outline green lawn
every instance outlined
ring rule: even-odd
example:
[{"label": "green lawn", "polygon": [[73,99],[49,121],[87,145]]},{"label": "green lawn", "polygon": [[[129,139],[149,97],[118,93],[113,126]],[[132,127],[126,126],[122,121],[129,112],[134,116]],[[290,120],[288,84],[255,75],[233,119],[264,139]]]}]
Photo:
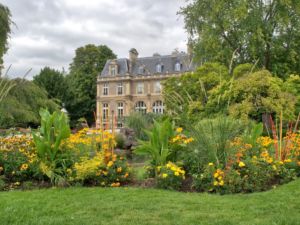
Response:
[{"label": "green lawn", "polygon": [[118,225],[134,224],[138,225],[149,224],[161,225],[168,224],[188,225],[191,224],[207,224],[211,225],[215,224],[226,225],[230,224],[235,225],[241,224],[284,225],[300,224],[300,180],[298,180],[270,191],[262,193],[237,195],[230,195],[222,196],[207,194],[173,192],[169,191],[150,189],[128,188],[79,188],[57,189],[49,189],[30,191],[18,191],[4,192],[0,193],[0,225],[13,224],[32,225],[39,224],[44,225],[49,224],[66,225],[70,224],[87,225],[98,224],[109,225],[113,224]]}]

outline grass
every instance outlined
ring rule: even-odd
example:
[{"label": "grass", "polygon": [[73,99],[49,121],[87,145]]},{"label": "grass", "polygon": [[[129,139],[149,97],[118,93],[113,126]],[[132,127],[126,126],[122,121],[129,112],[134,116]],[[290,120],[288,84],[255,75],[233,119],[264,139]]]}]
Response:
[{"label": "grass", "polygon": [[171,224],[174,225],[206,224],[213,225],[253,225],[257,224],[268,225],[293,225],[300,224],[300,179],[267,192],[251,194],[229,195],[223,196],[208,194],[174,192],[161,190],[134,188],[84,188],[76,187],[65,189],[49,189],[29,191],[18,191],[4,192],[0,193],[0,225],[11,224],[33,225],[40,224],[45,225],[49,224],[62,225],[92,225],[96,224],[111,225],[125,225],[129,224],[142,225],[150,224],[161,225]]}]

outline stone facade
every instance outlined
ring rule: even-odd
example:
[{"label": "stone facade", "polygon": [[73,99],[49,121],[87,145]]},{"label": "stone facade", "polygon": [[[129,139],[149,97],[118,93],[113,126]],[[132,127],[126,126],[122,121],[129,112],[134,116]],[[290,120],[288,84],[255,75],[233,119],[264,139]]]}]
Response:
[{"label": "stone facade", "polygon": [[120,59],[108,60],[103,70],[97,80],[97,117],[96,126],[99,128],[111,129],[113,125],[116,127],[122,127],[124,118],[129,115],[132,111],[139,111],[143,113],[147,113],[151,112],[156,113],[164,113],[164,101],[162,95],[162,87],[161,82],[170,77],[179,76],[183,73],[191,70],[191,65],[189,56],[185,53],[174,52],[172,55],[162,56],[156,54],[151,57],[138,58],[138,53],[135,49],[131,49],[129,53],[129,59],[124,58]]}]

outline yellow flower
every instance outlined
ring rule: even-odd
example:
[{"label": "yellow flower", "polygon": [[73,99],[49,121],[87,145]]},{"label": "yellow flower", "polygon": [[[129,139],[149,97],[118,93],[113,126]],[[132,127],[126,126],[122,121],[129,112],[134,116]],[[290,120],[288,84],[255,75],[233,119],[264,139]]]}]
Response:
[{"label": "yellow flower", "polygon": [[266,161],[270,164],[273,162],[273,158],[271,157],[269,157]]},{"label": "yellow flower", "polygon": [[183,130],[183,128],[179,127],[176,129],[176,132],[181,133]]},{"label": "yellow flower", "polygon": [[276,165],[273,165],[272,167],[275,172],[277,169]]},{"label": "yellow flower", "polygon": [[15,182],[14,185],[19,186],[20,184],[20,182]]},{"label": "yellow flower", "polygon": [[211,162],[207,165],[210,166],[214,166],[214,163]]},{"label": "yellow flower", "polygon": [[107,165],[109,167],[110,167],[114,164],[113,161],[109,161]]},{"label": "yellow flower", "polygon": [[216,172],[215,174],[214,172],[214,178],[217,178],[219,175],[220,174]]},{"label": "yellow flower", "polygon": [[174,173],[175,176],[179,176],[179,172],[177,171],[175,172]]},{"label": "yellow flower", "polygon": [[214,186],[218,186],[218,181],[214,181],[213,185],[214,183]]},{"label": "yellow flower", "polygon": [[224,185],[224,181],[222,179],[219,183],[220,186],[223,186]]},{"label": "yellow flower", "polygon": [[28,164],[22,164],[20,170],[23,171],[28,169]]},{"label": "yellow flower", "polygon": [[105,176],[109,174],[108,173],[107,171],[102,171],[102,172]]},{"label": "yellow flower", "polygon": [[241,161],[239,163],[239,167],[242,167],[240,168],[245,167],[245,163]]},{"label": "yellow flower", "polygon": [[124,176],[124,178],[126,178],[130,175],[126,172]]},{"label": "yellow flower", "polygon": [[287,159],[283,161],[285,162],[283,163],[289,163],[293,161],[291,159]]},{"label": "yellow flower", "polygon": [[0,167],[0,172],[4,171],[3,170],[3,167]]},{"label": "yellow flower", "polygon": [[118,173],[121,173],[122,171],[122,167],[118,167],[117,170]]},{"label": "yellow flower", "polygon": [[112,182],[111,187],[119,187],[120,186],[120,182],[115,182],[117,183],[113,183]]},{"label": "yellow flower", "polygon": [[161,166],[157,166],[157,171],[159,172],[161,170]]},{"label": "yellow flower", "polygon": [[163,178],[167,178],[168,176],[168,174],[164,173],[162,175]]}]

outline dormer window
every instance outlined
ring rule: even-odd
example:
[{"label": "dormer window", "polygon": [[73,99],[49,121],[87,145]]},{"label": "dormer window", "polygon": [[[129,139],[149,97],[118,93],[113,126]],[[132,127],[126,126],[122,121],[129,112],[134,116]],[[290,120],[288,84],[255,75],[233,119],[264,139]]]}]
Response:
[{"label": "dormer window", "polygon": [[156,73],[162,73],[163,67],[163,65],[159,64],[157,64],[156,67]]},{"label": "dormer window", "polygon": [[109,74],[112,76],[114,76],[118,74],[118,65],[116,60],[114,60],[110,63],[109,68]]},{"label": "dormer window", "polygon": [[144,70],[145,71],[143,66],[140,66],[138,69],[138,74],[140,75],[144,74]]},{"label": "dormer window", "polygon": [[110,75],[115,76],[117,74],[117,70],[116,66],[111,66],[111,70],[110,73],[111,71]]},{"label": "dormer window", "polygon": [[181,71],[181,65],[178,61],[175,65],[175,71],[177,72]]}]

